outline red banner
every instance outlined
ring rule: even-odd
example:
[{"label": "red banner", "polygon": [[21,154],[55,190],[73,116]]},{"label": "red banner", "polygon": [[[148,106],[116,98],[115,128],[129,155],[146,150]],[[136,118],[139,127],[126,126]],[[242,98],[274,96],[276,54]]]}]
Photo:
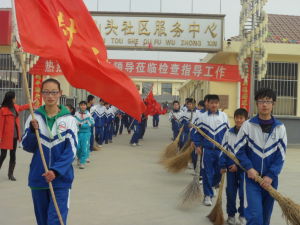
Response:
[{"label": "red banner", "polygon": [[33,100],[35,103],[34,102],[34,107],[37,108],[41,106],[42,104],[41,85],[42,86],[43,79],[42,75],[35,75],[33,81]]},{"label": "red banner", "polygon": [[251,68],[250,59],[248,59],[248,76],[246,81],[246,79],[241,81],[240,90],[240,107],[246,109],[249,113],[250,107],[250,103],[251,85]]},{"label": "red banner", "polygon": [[0,45],[10,45],[11,43],[11,35],[12,31],[11,22],[11,11],[9,10],[0,10]]},{"label": "red banner", "polygon": [[[109,61],[117,68],[123,71],[131,77],[138,77],[161,78],[180,79],[203,80],[214,81],[233,82],[237,82],[241,81],[237,65],[212,64],[202,63],[179,62],[163,61],[133,60],[124,60],[110,59]],[[36,65],[32,68],[30,72],[31,74],[50,75],[62,75],[60,67],[58,63],[52,60],[40,59]]]}]

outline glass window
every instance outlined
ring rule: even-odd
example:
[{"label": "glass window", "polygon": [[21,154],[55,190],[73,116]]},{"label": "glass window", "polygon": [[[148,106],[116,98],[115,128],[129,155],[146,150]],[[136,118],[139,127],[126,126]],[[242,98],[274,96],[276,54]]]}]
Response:
[{"label": "glass window", "polygon": [[172,83],[162,83],[161,86],[161,91],[162,95],[172,95]]},{"label": "glass window", "polygon": [[148,94],[153,86],[153,83],[151,82],[143,82],[142,85],[142,94]]}]

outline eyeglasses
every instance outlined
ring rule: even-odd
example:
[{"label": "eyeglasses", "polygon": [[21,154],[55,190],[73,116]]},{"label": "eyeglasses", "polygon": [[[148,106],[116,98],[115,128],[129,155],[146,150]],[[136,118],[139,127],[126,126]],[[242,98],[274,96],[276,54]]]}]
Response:
[{"label": "eyeglasses", "polygon": [[269,100],[270,101],[266,100],[258,100],[257,103],[262,105],[263,104],[267,104],[268,105],[273,104],[273,101]]},{"label": "eyeglasses", "polygon": [[42,91],[42,94],[45,96],[51,96],[49,95],[55,96],[59,94],[59,91]]}]

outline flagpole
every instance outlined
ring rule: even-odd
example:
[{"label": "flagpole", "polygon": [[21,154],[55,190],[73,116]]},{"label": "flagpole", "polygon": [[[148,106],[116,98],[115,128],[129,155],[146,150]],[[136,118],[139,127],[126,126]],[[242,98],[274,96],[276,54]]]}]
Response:
[{"label": "flagpole", "polygon": [[[26,66],[24,60],[24,53],[22,52],[20,52],[19,57],[20,55],[20,60],[22,68],[22,75],[24,83],[24,88],[27,99],[27,100],[29,104],[30,113],[32,117],[32,119],[36,119],[35,118],[33,110],[32,103],[30,95],[27,77],[27,73]],[[51,195],[57,214],[61,225],[64,225],[64,223],[58,206],[55,195],[53,187],[51,182],[48,182]],[[49,171],[47,166],[44,154],[41,143],[38,129],[35,129],[35,132],[38,144],[40,154],[42,161],[43,166],[46,173]]]}]

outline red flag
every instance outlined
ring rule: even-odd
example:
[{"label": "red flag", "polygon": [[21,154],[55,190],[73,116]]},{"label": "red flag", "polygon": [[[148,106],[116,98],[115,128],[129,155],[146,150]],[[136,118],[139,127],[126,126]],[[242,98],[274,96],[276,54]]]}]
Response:
[{"label": "red flag", "polygon": [[15,0],[16,15],[21,45],[26,52],[46,58],[58,61],[65,76],[72,86],[87,90],[93,94],[102,98],[106,101],[122,110],[138,120],[145,109],[144,104],[137,90],[135,85],[129,77],[112,65],[108,63],[106,49],[100,33],[86,7],[82,0]]},{"label": "red flag", "polygon": [[152,90],[151,90],[148,95],[145,99],[144,101],[146,106],[146,110],[145,113],[146,115],[150,115],[152,116],[156,114],[165,114],[165,110],[163,110],[160,104],[161,103],[158,103],[154,97],[153,92]]}]

